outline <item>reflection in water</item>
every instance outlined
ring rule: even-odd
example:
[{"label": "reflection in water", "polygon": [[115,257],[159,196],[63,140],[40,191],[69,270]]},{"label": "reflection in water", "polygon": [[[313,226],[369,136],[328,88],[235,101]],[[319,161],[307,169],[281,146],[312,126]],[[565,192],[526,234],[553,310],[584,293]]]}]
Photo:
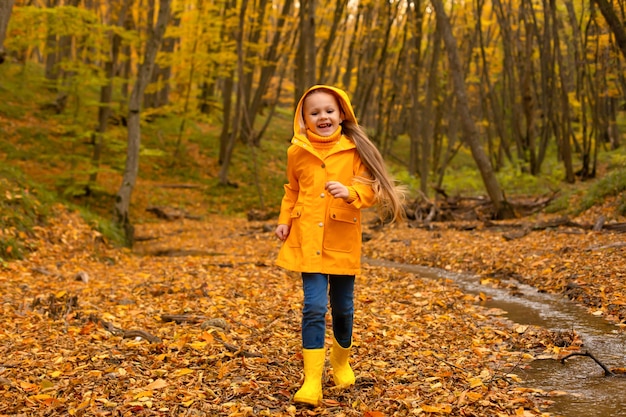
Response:
[{"label": "reflection in water", "polygon": [[[508,289],[496,288],[481,285],[477,276],[458,274],[433,268],[364,258],[363,262],[372,265],[389,267],[417,274],[422,277],[436,279],[444,278],[453,280],[463,291],[476,295],[482,293],[490,297],[485,307],[501,309],[506,312],[509,319],[519,324],[535,325],[554,331],[576,331],[584,344],[583,348],[589,351],[600,361],[609,368],[626,367],[626,335],[604,319],[592,315],[586,310],[562,296],[540,293],[532,287],[515,282],[516,294],[512,296]],[[547,392],[556,391],[569,394],[550,398],[554,403],[548,411],[553,414],[568,417],[601,417],[626,416],[626,377],[605,377],[603,369],[589,357],[577,356],[569,359],[563,364],[554,360],[539,360],[532,362],[528,368],[516,372],[524,381],[525,386]]]}]

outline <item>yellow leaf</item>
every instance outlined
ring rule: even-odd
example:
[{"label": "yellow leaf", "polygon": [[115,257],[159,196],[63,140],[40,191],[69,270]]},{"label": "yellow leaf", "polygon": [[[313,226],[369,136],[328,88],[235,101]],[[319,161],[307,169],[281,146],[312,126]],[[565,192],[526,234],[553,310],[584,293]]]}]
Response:
[{"label": "yellow leaf", "polygon": [[44,401],[53,398],[51,395],[45,394],[39,394],[31,396],[28,398],[38,401]]},{"label": "yellow leaf", "polygon": [[42,390],[46,390],[50,388],[54,387],[54,383],[48,380],[42,380],[40,384],[40,386]]},{"label": "yellow leaf", "polygon": [[426,405],[421,405],[422,410],[426,412],[435,413],[441,413],[450,414],[452,410],[451,406],[447,404],[444,404],[436,406]]},{"label": "yellow leaf", "polygon": [[516,382],[522,382],[522,380],[518,375],[509,373],[510,374],[506,374],[506,376]]},{"label": "yellow leaf", "polygon": [[467,396],[469,400],[473,402],[478,400],[482,398],[483,396],[482,394],[472,391],[468,392],[467,392],[466,396]]},{"label": "yellow leaf", "polygon": [[470,387],[473,388],[478,387],[483,385],[483,381],[479,378],[475,377],[471,378],[467,381],[470,383]]},{"label": "yellow leaf", "polygon": [[39,391],[39,385],[30,383],[26,381],[21,381],[20,384],[20,386],[24,391],[29,392],[35,392]]},{"label": "yellow leaf", "polygon": [[108,399],[102,398],[98,398],[94,401],[102,402],[103,406],[111,408],[117,407],[117,403],[109,401]]},{"label": "yellow leaf", "polygon": [[134,395],[134,399],[138,399],[147,398],[147,399],[151,398],[153,394],[152,391],[148,390],[144,391],[142,391]]},{"label": "yellow leaf", "polygon": [[166,381],[160,378],[147,385],[144,389],[147,390],[151,390],[160,389],[165,387],[168,385]]},{"label": "yellow leaf", "polygon": [[178,377],[189,374],[193,373],[194,371],[188,368],[181,368],[183,369],[178,369],[175,371],[173,373],[174,376]]},{"label": "yellow leaf", "polygon": [[197,342],[190,343],[189,346],[196,350],[203,350],[206,348],[207,342],[195,341]]}]

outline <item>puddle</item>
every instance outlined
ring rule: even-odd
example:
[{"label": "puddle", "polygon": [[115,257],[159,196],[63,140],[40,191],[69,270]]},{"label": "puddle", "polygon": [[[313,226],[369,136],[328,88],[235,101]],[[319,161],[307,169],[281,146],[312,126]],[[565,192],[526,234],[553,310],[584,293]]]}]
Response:
[{"label": "puddle", "polygon": [[[582,307],[559,295],[540,293],[532,287],[515,282],[516,294],[512,295],[508,289],[482,286],[476,276],[452,273],[440,269],[373,259],[364,259],[363,262],[370,265],[390,267],[417,274],[423,277],[437,279],[445,278],[453,280],[464,292],[471,294],[483,293],[490,298],[485,307],[498,308],[506,312],[508,318],[517,323],[540,326],[553,331],[564,331],[575,330],[584,343],[583,349],[588,351],[610,369],[615,368],[626,367],[626,334],[602,318],[594,316]],[[556,391],[566,392],[570,395],[550,397],[554,404],[546,411],[556,415],[567,417],[587,417],[626,416],[626,377],[605,377],[602,368],[589,357],[577,356],[567,360],[565,364],[552,360],[538,360],[531,363],[528,369],[516,371],[527,387],[541,389],[547,392]]]}]

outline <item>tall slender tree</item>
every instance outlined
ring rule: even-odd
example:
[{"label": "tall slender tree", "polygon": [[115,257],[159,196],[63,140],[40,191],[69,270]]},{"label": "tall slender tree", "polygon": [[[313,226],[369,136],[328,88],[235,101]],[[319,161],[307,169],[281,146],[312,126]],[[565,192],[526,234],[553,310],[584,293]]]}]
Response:
[{"label": "tall slender tree", "polygon": [[170,16],[171,0],[160,0],[157,20],[155,26],[149,28],[149,37],[147,42],[143,59],[138,71],[137,78],[130,96],[128,107],[128,138],[125,168],[121,185],[117,193],[114,209],[116,223],[125,231],[126,241],[130,247],[134,244],[134,227],[131,222],[129,213],[131,198],[138,176],[141,135],[140,118],[143,99],[145,90],[150,80],[158,51],[162,43],[163,38]]},{"label": "tall slender tree", "polygon": [[491,164],[481,144],[478,130],[471,116],[462,67],[458,53],[457,42],[453,34],[449,20],[441,0],[430,0],[436,12],[438,26],[442,32],[442,36],[447,51],[450,70],[458,105],[458,114],[460,119],[465,140],[471,150],[473,157],[480,172],[485,186],[495,210],[494,216],[499,219],[514,218],[515,214],[511,206],[506,200],[495,175]]}]

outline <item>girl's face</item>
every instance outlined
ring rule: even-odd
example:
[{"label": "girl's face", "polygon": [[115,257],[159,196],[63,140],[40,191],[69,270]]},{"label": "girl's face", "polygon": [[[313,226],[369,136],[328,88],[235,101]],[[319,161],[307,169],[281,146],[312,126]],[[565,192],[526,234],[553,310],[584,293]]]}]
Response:
[{"label": "girl's face", "polygon": [[303,103],[303,116],[307,129],[321,136],[329,136],[337,130],[344,116],[337,99],[333,94],[322,91],[315,91],[306,97]]}]

